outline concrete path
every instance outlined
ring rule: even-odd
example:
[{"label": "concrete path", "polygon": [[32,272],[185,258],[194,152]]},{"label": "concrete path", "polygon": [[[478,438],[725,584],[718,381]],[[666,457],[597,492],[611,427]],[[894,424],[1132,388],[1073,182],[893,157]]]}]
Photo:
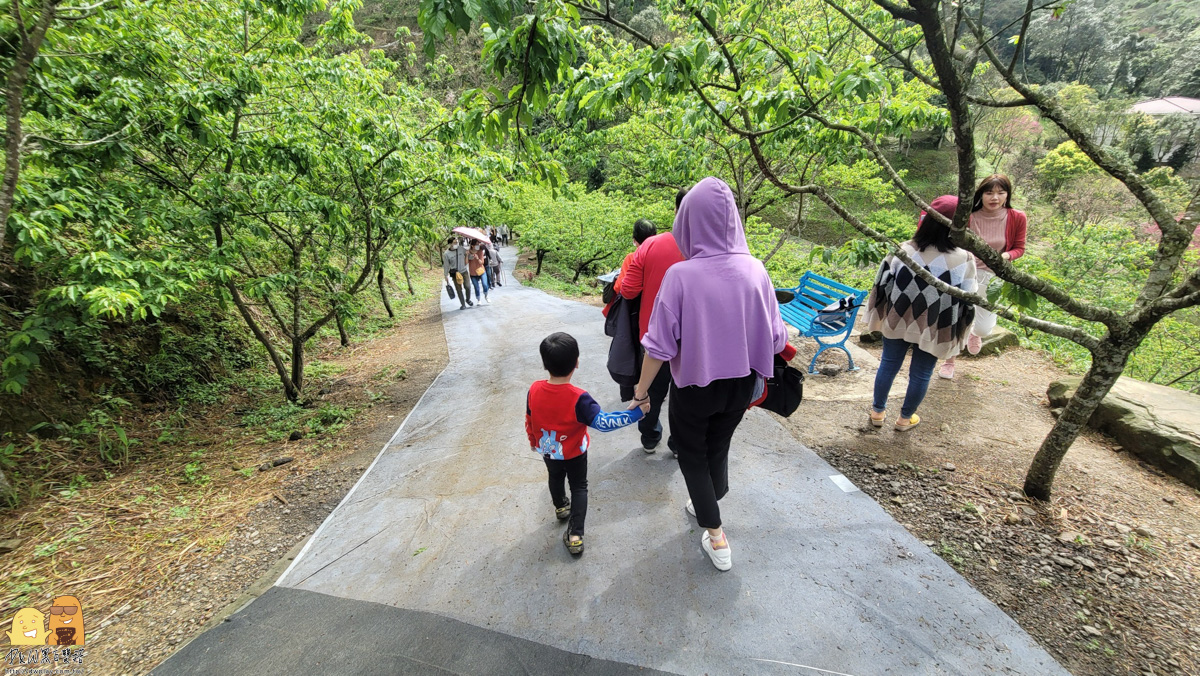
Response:
[{"label": "concrete path", "polygon": [[333,512],[272,591],[159,666],[160,673],[317,673],[623,673],[641,668],[680,674],[1066,674],[1022,629],[872,501],[783,429],[771,413],[750,411],[735,436],[731,457],[731,490],[721,505],[735,560],[731,572],[717,572],[699,550],[700,529],[685,511],[685,485],[669,452],[644,454],[635,428],[594,435],[589,455],[589,505],[586,554],[575,560],[565,551],[546,488],[545,466],[528,447],[523,428],[524,396],[531,381],[544,377],[537,348],[542,337],[558,329],[575,335],[583,353],[575,381],[610,411],[621,405],[603,365],[607,346],[598,309],[518,286],[510,271],[508,284],[491,294],[492,305],[463,310],[443,296],[442,306],[451,361],[356,486]]}]

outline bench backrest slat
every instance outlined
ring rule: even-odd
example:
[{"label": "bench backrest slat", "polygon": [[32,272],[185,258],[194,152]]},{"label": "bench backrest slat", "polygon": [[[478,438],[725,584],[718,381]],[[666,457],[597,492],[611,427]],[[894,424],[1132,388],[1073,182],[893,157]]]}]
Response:
[{"label": "bench backrest slat", "polygon": [[810,272],[806,272],[802,281],[807,281],[811,284],[816,283],[840,292],[842,296],[858,292],[858,290],[824,276],[814,274]]}]

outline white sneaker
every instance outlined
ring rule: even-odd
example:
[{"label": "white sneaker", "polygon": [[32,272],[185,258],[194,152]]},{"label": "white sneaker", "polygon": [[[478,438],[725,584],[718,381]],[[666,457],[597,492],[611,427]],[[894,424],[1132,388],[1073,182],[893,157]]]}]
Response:
[{"label": "white sneaker", "polygon": [[[709,557],[713,564],[718,570],[725,571],[729,570],[732,565],[731,549],[728,546],[721,549],[713,549],[711,542],[711,536],[706,528],[702,535],[702,549]],[[726,540],[728,543],[728,536],[726,535]]]},{"label": "white sneaker", "polygon": [[692,500],[689,499],[686,504],[686,509],[687,513],[694,517],[696,516],[696,512]]},{"label": "white sneaker", "polygon": [[490,301],[489,301],[487,296],[485,295],[481,303],[481,304],[486,305],[490,305]]}]

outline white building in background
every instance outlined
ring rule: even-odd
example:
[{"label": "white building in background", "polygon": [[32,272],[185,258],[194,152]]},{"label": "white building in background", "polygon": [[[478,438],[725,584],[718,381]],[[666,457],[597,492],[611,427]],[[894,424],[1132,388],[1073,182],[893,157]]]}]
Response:
[{"label": "white building in background", "polygon": [[[1134,114],[1139,113],[1149,116],[1159,123],[1170,120],[1167,127],[1171,132],[1162,134],[1156,138],[1152,152],[1156,160],[1162,162],[1179,147],[1189,140],[1195,140],[1195,135],[1200,127],[1200,99],[1175,96],[1169,96],[1140,102],[1132,106],[1128,111]],[[1178,124],[1178,121],[1186,121],[1188,124]]]},{"label": "white building in background", "polygon": [[1200,119],[1200,99],[1172,96],[1153,99],[1140,102],[1131,107],[1130,111],[1143,113],[1155,117],[1171,115],[1186,115],[1196,119]]}]

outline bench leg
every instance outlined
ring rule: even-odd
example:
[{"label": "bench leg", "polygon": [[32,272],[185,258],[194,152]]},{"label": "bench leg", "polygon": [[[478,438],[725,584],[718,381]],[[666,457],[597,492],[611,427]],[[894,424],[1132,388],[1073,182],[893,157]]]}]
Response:
[{"label": "bench leg", "polygon": [[844,351],[847,355],[849,363],[848,371],[856,371],[860,369],[854,364],[852,356],[848,349],[844,347],[844,340],[843,343],[837,346]]},{"label": "bench leg", "polygon": [[818,350],[810,362],[809,374],[817,374],[815,367],[817,359],[821,353],[828,349],[835,348],[842,350],[847,355],[849,364],[847,371],[856,371],[860,369],[854,365],[853,358],[848,349],[844,346],[845,340],[836,344],[828,344],[822,343],[819,339],[814,338],[818,346]]}]

